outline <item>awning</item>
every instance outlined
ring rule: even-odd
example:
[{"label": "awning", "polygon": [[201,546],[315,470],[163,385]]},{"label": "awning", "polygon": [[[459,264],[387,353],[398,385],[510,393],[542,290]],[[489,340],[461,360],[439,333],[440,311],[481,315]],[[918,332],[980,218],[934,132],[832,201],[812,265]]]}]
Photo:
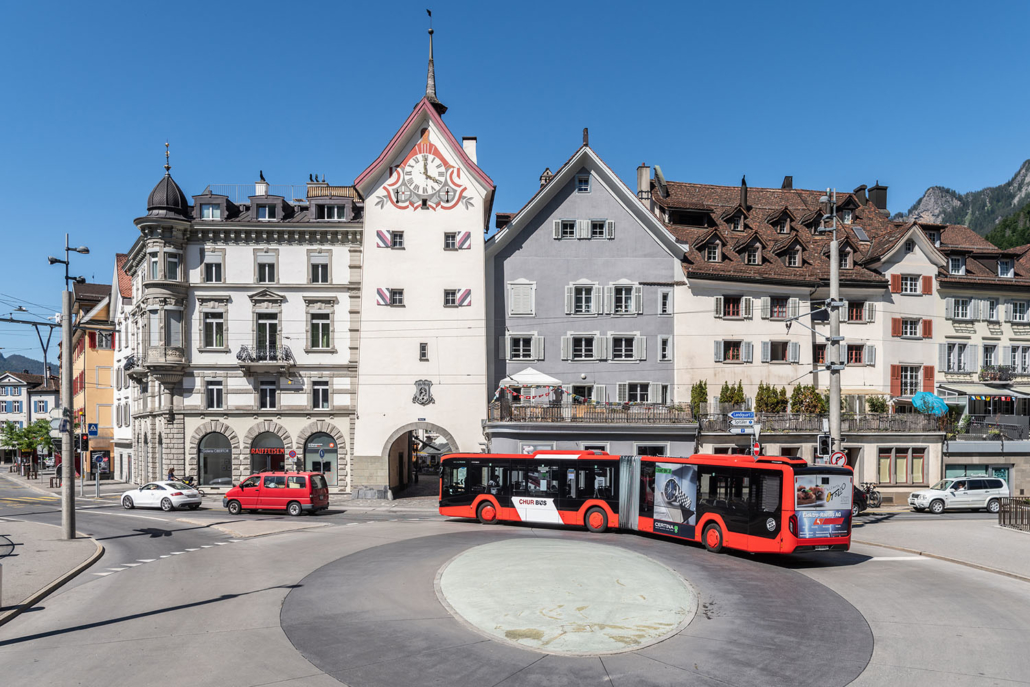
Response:
[{"label": "awning", "polygon": [[[938,387],[943,390],[951,391],[960,395],[983,399],[1003,399],[1030,398],[1030,394],[1013,388],[1001,387],[994,387],[982,384],[942,384]],[[947,401],[951,400],[946,397],[943,398]]]},{"label": "awning", "polygon": [[531,367],[529,367],[519,372],[509,376],[502,380],[500,386],[505,387],[516,386],[520,387],[527,386],[534,386],[557,387],[562,385],[561,381],[538,371]]}]

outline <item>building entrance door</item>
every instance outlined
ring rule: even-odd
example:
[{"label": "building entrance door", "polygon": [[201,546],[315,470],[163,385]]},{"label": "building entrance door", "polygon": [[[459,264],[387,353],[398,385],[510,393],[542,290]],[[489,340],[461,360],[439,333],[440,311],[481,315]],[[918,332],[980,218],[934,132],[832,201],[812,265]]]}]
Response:
[{"label": "building entrance door", "polygon": [[274,359],[278,340],[278,316],[274,313],[259,313],[257,316],[257,346],[259,359]]},{"label": "building entrance door", "polygon": [[324,433],[318,433],[311,436],[306,443],[304,451],[305,469],[308,471],[321,472],[330,486],[338,485],[338,446],[336,441],[331,435]]}]

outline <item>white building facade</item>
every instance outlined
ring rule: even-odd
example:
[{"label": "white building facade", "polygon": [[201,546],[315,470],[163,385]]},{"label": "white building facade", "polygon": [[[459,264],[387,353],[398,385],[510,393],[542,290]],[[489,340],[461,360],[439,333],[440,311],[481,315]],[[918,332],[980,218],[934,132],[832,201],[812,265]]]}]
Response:
[{"label": "white building facade", "polygon": [[111,306],[111,318],[114,325],[113,339],[114,367],[112,372],[114,392],[113,405],[113,416],[114,424],[110,468],[114,478],[127,483],[133,483],[132,385],[124,365],[132,353],[130,338],[132,303],[132,278],[124,269],[128,256],[124,254],[116,254],[112,281]]}]

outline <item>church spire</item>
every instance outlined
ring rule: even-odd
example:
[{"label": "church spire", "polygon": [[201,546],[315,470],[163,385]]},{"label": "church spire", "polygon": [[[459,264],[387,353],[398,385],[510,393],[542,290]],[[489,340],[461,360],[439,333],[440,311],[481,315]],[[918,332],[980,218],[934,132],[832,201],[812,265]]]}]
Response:
[{"label": "church spire", "polygon": [[433,52],[433,37],[434,31],[432,27],[432,18],[431,11],[427,8],[427,12],[430,21],[429,36],[429,56],[427,78],[426,93],[425,97],[441,116],[447,111],[447,107],[438,100],[436,93],[436,89],[435,74]]}]

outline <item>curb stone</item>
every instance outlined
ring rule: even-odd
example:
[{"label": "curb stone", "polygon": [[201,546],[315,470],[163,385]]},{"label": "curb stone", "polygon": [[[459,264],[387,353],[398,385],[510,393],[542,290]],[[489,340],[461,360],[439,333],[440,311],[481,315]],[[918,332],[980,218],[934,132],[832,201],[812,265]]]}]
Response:
[{"label": "curb stone", "polygon": [[991,567],[967,561],[904,547],[853,539],[851,543],[890,549],[961,565],[975,569],[1012,578],[1024,582],[1030,583],[1030,577]]},{"label": "curb stone", "polygon": [[89,567],[103,556],[105,551],[104,547],[94,539],[90,538],[96,544],[96,550],[90,557],[68,572],[31,595],[11,610],[0,615],[0,627],[12,620],[23,612],[31,608]]}]

